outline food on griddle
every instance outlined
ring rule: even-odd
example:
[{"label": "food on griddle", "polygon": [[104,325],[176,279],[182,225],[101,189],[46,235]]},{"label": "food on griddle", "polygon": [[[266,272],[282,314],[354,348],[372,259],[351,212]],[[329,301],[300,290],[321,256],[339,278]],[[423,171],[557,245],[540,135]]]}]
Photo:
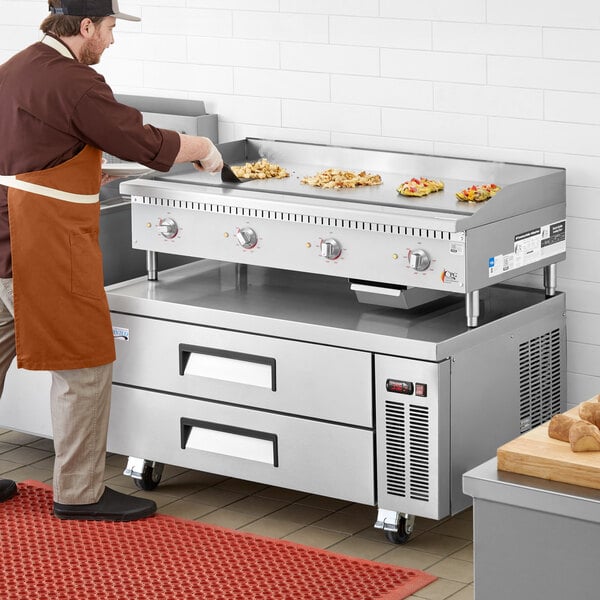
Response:
[{"label": "food on griddle", "polygon": [[370,174],[363,171],[356,173],[349,171],[331,168],[320,172],[313,176],[308,176],[301,179],[301,183],[316,187],[333,189],[352,188],[363,186],[370,186],[379,185],[383,182],[381,176],[377,174]]},{"label": "food on griddle", "polygon": [[486,184],[477,186],[474,185],[461,191],[456,193],[457,200],[468,202],[483,202],[494,196],[502,188],[494,184]]},{"label": "food on griddle", "polygon": [[231,169],[238,178],[249,179],[266,179],[275,178],[280,179],[289,177],[289,173],[279,165],[270,163],[267,159],[263,158],[253,163],[248,162],[244,165],[236,166],[232,166]]},{"label": "food on griddle", "polygon": [[432,180],[422,177],[420,178],[413,178],[408,181],[403,182],[397,189],[397,192],[402,195],[407,196],[421,197],[444,189],[444,183],[440,180]]},{"label": "food on griddle", "polygon": [[555,439],[567,442],[569,441],[569,432],[571,428],[578,420],[564,414],[557,414],[552,417],[548,426],[548,433],[549,437]]}]

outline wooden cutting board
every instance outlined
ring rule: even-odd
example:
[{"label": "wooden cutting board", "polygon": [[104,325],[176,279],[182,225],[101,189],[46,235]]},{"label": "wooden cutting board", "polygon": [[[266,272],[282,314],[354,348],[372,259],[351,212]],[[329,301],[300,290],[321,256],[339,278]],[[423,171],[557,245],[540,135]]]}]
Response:
[{"label": "wooden cutting board", "polygon": [[[569,443],[553,439],[548,436],[548,422],[537,427],[500,447],[497,452],[498,469],[545,479],[573,484],[596,489],[600,489],[600,452],[572,452]],[[578,406],[564,413],[574,418],[579,418]],[[591,401],[597,401],[595,396]]]}]

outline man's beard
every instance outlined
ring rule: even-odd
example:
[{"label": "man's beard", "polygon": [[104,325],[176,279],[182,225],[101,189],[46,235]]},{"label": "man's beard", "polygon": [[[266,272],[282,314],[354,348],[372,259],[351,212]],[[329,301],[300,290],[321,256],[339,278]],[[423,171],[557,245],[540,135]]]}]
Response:
[{"label": "man's beard", "polygon": [[80,63],[87,65],[94,65],[99,63],[104,48],[99,45],[98,38],[94,37],[87,41],[82,47],[80,51]]}]

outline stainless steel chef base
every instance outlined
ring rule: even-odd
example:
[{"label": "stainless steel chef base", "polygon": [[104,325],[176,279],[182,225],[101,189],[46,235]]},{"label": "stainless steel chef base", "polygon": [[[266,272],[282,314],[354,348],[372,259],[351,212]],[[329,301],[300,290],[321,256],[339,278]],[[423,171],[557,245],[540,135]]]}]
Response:
[{"label": "stainless steel chef base", "polygon": [[547,299],[543,291],[498,285],[482,291],[480,326],[472,330],[465,325],[462,299],[449,297],[412,311],[361,305],[343,279],[212,261],[202,261],[162,272],[157,282],[141,278],[107,288],[117,346],[109,443],[112,452],[377,506],[381,515],[414,515],[439,519],[464,509],[471,501],[461,490],[462,473],[495,455],[497,447],[565,408],[565,301],[562,293]]}]

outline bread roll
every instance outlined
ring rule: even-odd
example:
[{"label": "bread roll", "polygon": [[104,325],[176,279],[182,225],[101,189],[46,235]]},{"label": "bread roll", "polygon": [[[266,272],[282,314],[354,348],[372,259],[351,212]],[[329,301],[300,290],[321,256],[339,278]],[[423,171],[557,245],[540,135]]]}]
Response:
[{"label": "bread roll", "polygon": [[600,451],[600,429],[596,426],[586,421],[578,421],[570,427],[569,434],[569,439],[571,450],[575,452],[596,451]]},{"label": "bread roll", "polygon": [[557,414],[552,417],[549,423],[548,430],[548,434],[551,438],[567,442],[569,442],[569,432],[572,425],[578,421],[578,420],[564,414]]},{"label": "bread roll", "polygon": [[591,401],[586,401],[581,404],[579,408],[579,415],[582,419],[595,425],[600,428],[600,403]]}]

